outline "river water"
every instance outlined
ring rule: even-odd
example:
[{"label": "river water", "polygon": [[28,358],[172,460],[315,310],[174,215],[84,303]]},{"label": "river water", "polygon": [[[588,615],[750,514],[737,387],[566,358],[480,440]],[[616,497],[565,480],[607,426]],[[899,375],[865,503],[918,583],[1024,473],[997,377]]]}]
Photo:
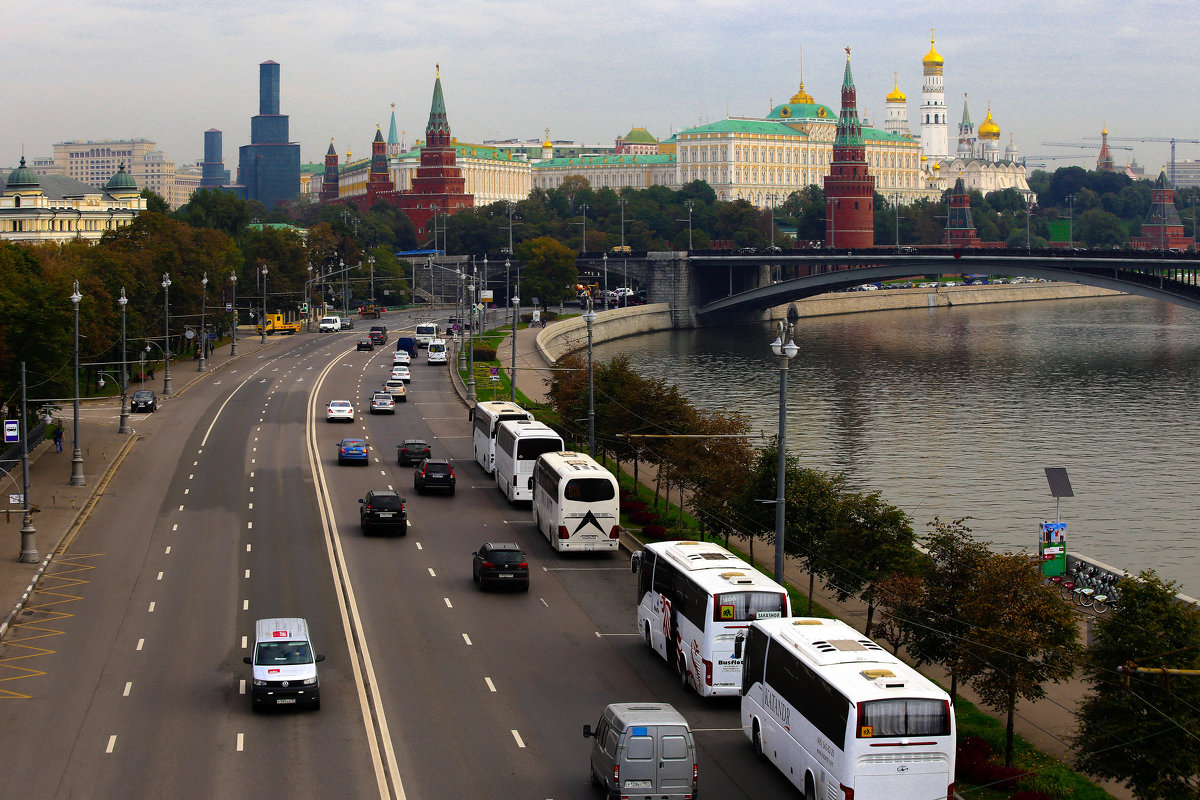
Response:
[{"label": "river water", "polygon": [[[799,352],[788,372],[788,451],[807,467],[845,474],[853,489],[879,490],[886,501],[907,511],[919,533],[933,517],[966,518],[975,535],[999,550],[1035,552],[1039,522],[1057,517],[1067,524],[1067,549],[1133,572],[1152,568],[1187,594],[1200,596],[1200,542],[1195,534],[1200,513],[1200,460],[1196,446],[1200,423],[1200,313],[1136,297],[1113,297],[920,309],[801,319],[794,330]],[[596,359],[626,353],[639,373],[673,381],[698,406],[740,411],[755,430],[773,437],[778,428],[779,370],[769,348],[773,327],[754,325],[649,334],[596,345]],[[1062,499],[1058,513],[1043,468],[1066,467],[1076,496]]]}]

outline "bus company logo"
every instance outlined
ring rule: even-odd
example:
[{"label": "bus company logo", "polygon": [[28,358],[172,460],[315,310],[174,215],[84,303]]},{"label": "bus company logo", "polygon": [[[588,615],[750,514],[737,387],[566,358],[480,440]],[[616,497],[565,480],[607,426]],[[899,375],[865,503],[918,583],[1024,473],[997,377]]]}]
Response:
[{"label": "bus company logo", "polygon": [[778,695],[769,690],[765,698],[765,705],[778,720],[786,727],[790,727],[790,707],[786,705]]},{"label": "bus company logo", "polygon": [[594,525],[601,534],[605,534],[605,531],[603,527],[599,522],[592,511],[588,510],[574,531],[573,534],[578,532],[587,525]]},{"label": "bus company logo", "polygon": [[906,765],[900,764],[902,765],[897,766],[897,772],[903,774],[909,772],[909,767]]}]

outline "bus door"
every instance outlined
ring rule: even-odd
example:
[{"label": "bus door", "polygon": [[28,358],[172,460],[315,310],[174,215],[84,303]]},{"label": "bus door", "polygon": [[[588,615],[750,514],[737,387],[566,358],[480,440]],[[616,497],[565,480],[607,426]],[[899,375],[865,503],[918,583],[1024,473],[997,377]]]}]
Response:
[{"label": "bus door", "polygon": [[678,610],[674,607],[676,584],[676,569],[664,559],[658,559],[661,563],[657,563],[653,576],[653,592],[650,596],[649,616],[652,648],[666,659],[670,663],[674,663],[677,646],[678,627],[677,618]]}]

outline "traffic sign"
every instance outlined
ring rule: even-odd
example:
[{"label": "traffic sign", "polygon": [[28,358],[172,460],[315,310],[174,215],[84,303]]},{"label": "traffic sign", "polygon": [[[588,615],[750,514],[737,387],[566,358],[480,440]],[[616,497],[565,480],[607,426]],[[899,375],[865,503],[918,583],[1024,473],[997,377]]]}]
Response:
[{"label": "traffic sign", "polygon": [[499,374],[499,367],[492,366],[494,367],[490,367],[490,375],[494,378],[498,378]]},{"label": "traffic sign", "polygon": [[8,444],[20,442],[19,433],[19,420],[4,420],[4,442]]}]

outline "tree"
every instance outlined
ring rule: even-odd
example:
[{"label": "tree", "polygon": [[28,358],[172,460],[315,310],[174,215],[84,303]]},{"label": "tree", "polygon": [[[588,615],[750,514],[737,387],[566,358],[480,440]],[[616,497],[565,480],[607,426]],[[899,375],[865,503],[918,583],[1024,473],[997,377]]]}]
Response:
[{"label": "tree", "polygon": [[962,611],[967,628],[962,645],[966,656],[960,660],[964,675],[986,706],[1006,713],[1005,766],[1013,765],[1014,718],[1017,704],[1021,699],[1034,700],[1044,698],[1046,682],[1060,683],[1072,677],[1082,655],[1074,614],[1054,589],[1043,582],[1037,561],[1029,555],[1006,553],[991,556],[982,562],[972,575],[973,591],[966,598]]},{"label": "tree", "polygon": [[531,241],[523,242],[517,247],[517,257],[522,263],[522,291],[528,299],[536,296],[543,305],[556,304],[575,297],[575,287],[578,282],[578,271],[576,267],[574,251],[552,238],[543,236]]},{"label": "tree", "polygon": [[1177,587],[1149,571],[1120,582],[1121,605],[1108,616],[1097,619],[1094,626],[1095,644],[1090,648],[1084,670],[1090,690],[1079,710],[1080,724],[1072,740],[1077,766],[1092,776],[1123,782],[1138,799],[1195,800],[1200,797],[1200,743],[1195,732],[1200,730],[1200,677],[1160,676],[1149,674],[1118,675],[1117,669],[1135,661],[1139,666],[1199,670],[1200,666],[1200,612],[1176,599]]},{"label": "tree", "polygon": [[1111,247],[1117,247],[1125,245],[1128,240],[1128,235],[1120,219],[1113,214],[1098,208],[1094,208],[1080,214],[1074,223],[1075,236],[1088,248]]},{"label": "tree", "polygon": [[230,191],[219,189],[209,189],[203,188],[193,193],[188,203],[174,213],[174,218],[194,227],[205,227],[220,230],[231,236],[237,235],[250,221],[250,214],[246,202]]},{"label": "tree", "polygon": [[160,195],[147,187],[141,190],[139,195],[147,200],[147,210],[152,212],[166,214],[170,212],[169,203]]}]

